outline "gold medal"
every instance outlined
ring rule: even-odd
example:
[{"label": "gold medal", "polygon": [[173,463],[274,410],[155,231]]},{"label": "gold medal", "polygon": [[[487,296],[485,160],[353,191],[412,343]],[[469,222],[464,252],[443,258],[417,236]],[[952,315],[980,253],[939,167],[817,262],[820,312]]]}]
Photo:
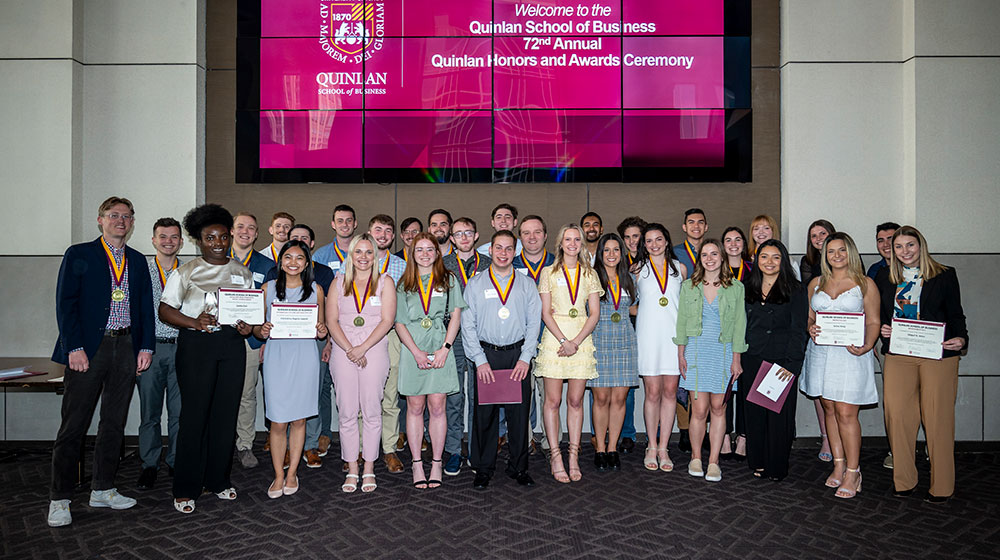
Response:
[{"label": "gold medal", "polygon": [[125,298],[125,292],[121,289],[114,289],[111,294],[111,299],[115,302],[122,302]]},{"label": "gold medal", "polygon": [[430,329],[432,325],[432,321],[430,318],[426,317],[420,320],[420,326],[425,329]]},{"label": "gold medal", "polygon": [[502,307],[497,312],[498,316],[501,320],[505,320],[509,318],[511,313],[510,314],[510,310],[506,307]]},{"label": "gold medal", "polygon": [[579,310],[575,308],[571,308],[568,313],[569,318],[577,318],[579,315]]},{"label": "gold medal", "polygon": [[353,324],[358,327],[362,327],[365,323],[365,319],[361,316],[357,316],[353,321]]},{"label": "gold medal", "polygon": [[662,307],[666,307],[668,304],[668,298],[664,297],[660,297],[662,298],[659,298],[659,305]]},{"label": "gold medal", "polygon": [[617,323],[621,321],[621,314],[618,312],[613,312],[611,316],[611,320],[613,323]]}]

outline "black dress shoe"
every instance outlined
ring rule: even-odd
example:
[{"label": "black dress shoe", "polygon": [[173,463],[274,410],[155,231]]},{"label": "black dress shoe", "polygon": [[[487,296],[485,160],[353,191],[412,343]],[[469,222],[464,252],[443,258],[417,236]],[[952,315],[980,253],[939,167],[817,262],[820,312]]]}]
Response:
[{"label": "black dress shoe", "polygon": [[679,450],[685,453],[690,453],[692,449],[688,430],[679,430],[679,435],[678,446]]},{"label": "black dress shoe", "polygon": [[518,484],[522,486],[531,487],[535,484],[533,479],[527,471],[522,471],[508,475],[518,483]]},{"label": "black dress shoe", "polygon": [[594,463],[595,467],[598,472],[605,472],[608,470],[607,457],[608,454],[604,452],[595,452]]},{"label": "black dress shoe", "polygon": [[606,463],[608,470],[615,471],[619,471],[621,467],[620,457],[619,452],[607,452]]},{"label": "black dress shoe", "polygon": [[622,442],[618,445],[619,449],[622,454],[630,454],[635,446],[635,441],[631,438],[622,438]]},{"label": "black dress shoe", "polygon": [[484,472],[477,472],[473,482],[474,489],[480,490],[484,490],[488,487],[490,480],[490,476]]},{"label": "black dress shoe", "polygon": [[936,496],[932,495],[928,492],[924,499],[925,502],[931,504],[943,504],[950,500],[951,496]]},{"label": "black dress shoe", "polygon": [[137,483],[137,488],[143,490],[148,490],[154,486],[157,476],[157,468],[153,467],[149,467],[142,470]]},{"label": "black dress shoe", "polygon": [[902,498],[911,496],[915,492],[915,487],[907,490],[893,490],[892,495],[895,497]]}]

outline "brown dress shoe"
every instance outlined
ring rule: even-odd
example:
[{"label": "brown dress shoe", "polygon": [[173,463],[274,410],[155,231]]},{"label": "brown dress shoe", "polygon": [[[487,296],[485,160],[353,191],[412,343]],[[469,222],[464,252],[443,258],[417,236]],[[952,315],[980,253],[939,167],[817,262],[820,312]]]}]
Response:
[{"label": "brown dress shoe", "polygon": [[597,440],[596,436],[592,435],[590,439],[590,440],[592,447],[596,449],[597,447]]},{"label": "brown dress shoe", "polygon": [[318,446],[317,450],[319,457],[325,457],[327,454],[331,443],[331,439],[325,435],[321,435],[318,439]]},{"label": "brown dress shoe", "polygon": [[387,469],[390,473],[402,473],[404,469],[402,463],[398,457],[396,453],[386,453],[383,458],[385,465]]},{"label": "brown dress shoe", "polygon": [[421,445],[421,451],[427,451],[429,446],[429,444],[426,438],[422,438]]},{"label": "brown dress shoe", "polygon": [[303,454],[303,460],[305,461],[308,468],[320,468],[322,465],[322,460],[317,449],[308,449]]},{"label": "brown dress shoe", "polygon": [[502,436],[498,438],[497,451],[497,453],[500,453],[503,446],[507,442],[507,438],[506,436]]},{"label": "brown dress shoe", "polygon": [[265,452],[269,452],[270,450],[269,432],[265,432],[265,441],[263,447],[263,451]]},{"label": "brown dress shoe", "polygon": [[395,446],[396,451],[403,451],[406,447],[406,433],[401,433],[397,439]]},{"label": "brown dress shoe", "polygon": [[290,464],[290,454],[287,448],[284,457],[283,467],[286,469],[289,468]]}]

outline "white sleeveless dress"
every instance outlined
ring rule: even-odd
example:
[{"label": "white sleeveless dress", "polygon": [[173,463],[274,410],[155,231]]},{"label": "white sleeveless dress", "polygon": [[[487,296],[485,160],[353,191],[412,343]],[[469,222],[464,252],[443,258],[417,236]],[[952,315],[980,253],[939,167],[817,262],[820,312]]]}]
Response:
[{"label": "white sleeveless dress", "polygon": [[[874,374],[874,353],[870,351],[861,356],[852,355],[846,347],[817,345],[810,339],[808,343],[799,387],[802,392],[811,397],[822,397],[828,400],[859,405],[876,404],[878,400]],[[842,312],[864,312],[863,297],[860,287],[854,286],[834,299],[817,287],[809,301],[813,311]]]},{"label": "white sleeveless dress", "polygon": [[[648,262],[639,272],[636,277],[639,303],[636,321],[636,331],[638,355],[638,368],[640,376],[654,376],[663,375],[680,376],[677,347],[672,340],[676,332],[680,288],[683,278],[668,267],[668,279],[665,293],[661,293],[655,276]],[[664,307],[659,305],[659,299],[664,296],[668,298],[668,305]],[[674,259],[673,264],[679,270],[679,262]]]}]

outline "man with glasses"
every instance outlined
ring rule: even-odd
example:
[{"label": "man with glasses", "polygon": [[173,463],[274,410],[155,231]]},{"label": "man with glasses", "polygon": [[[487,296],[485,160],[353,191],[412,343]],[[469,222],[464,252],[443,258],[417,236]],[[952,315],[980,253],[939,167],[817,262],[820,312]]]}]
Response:
[{"label": "man with glasses", "polygon": [[408,260],[408,253],[411,249],[413,238],[423,230],[423,224],[417,217],[406,217],[400,224],[400,238],[403,243],[403,248],[394,255],[404,261]]},{"label": "man with glasses", "polygon": [[56,291],[56,316],[59,334],[52,357],[54,362],[66,365],[60,427],[53,448],[48,525],[54,527],[69,525],[72,521],[70,505],[77,482],[77,467],[83,442],[97,403],[101,401],[100,419],[94,452],[94,462],[89,505],[93,508],[129,509],[136,504],[136,500],[120,495],[114,485],[135,377],[149,368],[156,343],[150,276],[144,255],[126,245],[126,240],[134,225],[134,209],[130,200],[111,196],[100,205],[97,221],[101,236],[94,241],[73,245],[65,253],[59,270]]}]

